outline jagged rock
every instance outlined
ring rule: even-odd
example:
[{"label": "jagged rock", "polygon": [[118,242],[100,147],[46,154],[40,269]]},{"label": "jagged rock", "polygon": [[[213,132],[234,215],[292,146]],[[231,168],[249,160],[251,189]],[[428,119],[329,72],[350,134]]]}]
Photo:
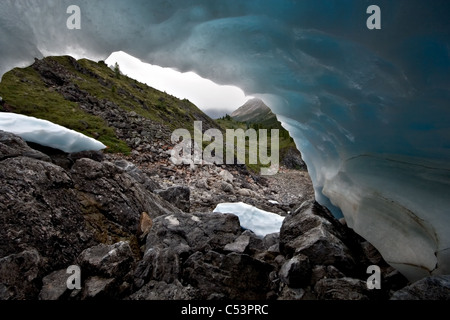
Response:
[{"label": "jagged rock", "polygon": [[158,217],[153,220],[153,226],[147,237],[146,250],[161,245],[175,248],[181,244],[186,244],[194,251],[198,251],[210,249],[222,251],[227,244],[232,242],[240,235],[241,229],[238,217],[234,215],[228,214],[196,213],[192,214],[184,213],[175,213]]},{"label": "jagged rock", "polygon": [[306,165],[302,158],[301,154],[297,149],[293,148],[289,148],[285,154],[284,155],[281,161],[281,165],[282,165],[289,169],[298,169],[296,170],[302,169],[306,169]]},{"label": "jagged rock", "polygon": [[141,184],[124,170],[110,162],[106,161],[101,163],[88,159],[81,159],[76,162],[71,171],[75,184],[75,188],[83,194],[86,210],[91,209],[104,214],[106,218],[120,225],[133,234],[137,232],[140,216],[142,212],[147,212],[151,218],[171,212],[178,212],[179,210],[162,199],[154,195],[150,192]]},{"label": "jagged rock", "polygon": [[308,257],[303,255],[297,255],[284,263],[279,272],[280,279],[286,284],[290,287],[295,288],[300,288],[309,284],[310,280],[311,270],[311,266]]},{"label": "jagged rock", "polygon": [[306,291],[304,289],[300,288],[291,288],[287,286],[284,286],[279,295],[278,300],[302,300],[302,299],[305,295]]},{"label": "jagged rock", "polygon": [[[181,213],[161,216],[154,219],[152,228],[147,237],[146,251],[144,257],[138,264],[134,274],[135,287],[142,288],[150,281],[162,282],[168,285],[180,281],[185,286],[190,286],[196,289],[201,299],[232,298],[264,298],[271,289],[268,275],[275,269],[272,265],[253,258],[246,254],[239,254],[235,252],[224,254],[230,249],[251,252],[250,248],[263,248],[262,239],[258,238],[259,242],[252,244],[253,238],[257,238],[249,232],[241,235],[239,220],[235,215],[209,213],[205,214],[195,213],[196,214]],[[237,248],[238,244],[242,244],[242,248]]]},{"label": "jagged rock", "polygon": [[0,161],[8,158],[12,158],[22,156],[44,161],[51,162],[50,157],[43,153],[39,151],[33,149],[29,147],[25,141],[21,138],[11,133],[0,130]]},{"label": "jagged rock", "polygon": [[190,212],[190,191],[189,187],[183,186],[176,186],[163,190],[156,190],[156,193],[166,200],[185,212]]},{"label": "jagged rock", "polygon": [[450,300],[450,275],[437,275],[433,276],[427,277],[401,289],[401,290],[395,292],[391,298],[391,300]]},{"label": "jagged rock", "polygon": [[293,243],[288,244],[293,247],[295,251],[294,255],[303,254],[308,256],[312,264],[316,264],[333,265],[344,270],[350,271],[354,269],[355,263],[348,248],[340,240],[325,229],[319,228],[315,228],[308,232],[306,232]]},{"label": "jagged rock", "polygon": [[89,278],[85,281],[82,293],[82,300],[95,299],[102,299],[111,298],[115,296],[115,287],[114,285],[115,279],[109,278],[105,278],[94,276]]},{"label": "jagged rock", "polygon": [[39,279],[43,263],[42,262],[42,258],[37,251],[33,249],[34,250],[27,250],[20,253],[7,256],[0,259],[0,300],[25,300],[32,299],[39,293]]},{"label": "jagged rock", "polygon": [[134,261],[133,254],[129,245],[127,242],[122,241],[111,245],[101,244],[84,250],[77,259],[83,273],[89,275],[97,275],[109,278],[121,278],[131,270]]},{"label": "jagged rock", "polygon": [[249,245],[250,240],[250,236],[246,235],[241,235],[232,243],[227,244],[224,248],[225,251],[240,253],[243,253],[248,250],[247,249]]},{"label": "jagged rock", "polygon": [[263,240],[259,237],[249,230],[246,230],[232,243],[227,244],[224,248],[224,250],[230,252],[245,253],[251,255],[258,253],[264,250]]},{"label": "jagged rock", "polygon": [[323,208],[317,203],[313,202],[305,202],[296,210],[286,217],[280,230],[280,244],[284,251],[286,246],[288,242],[294,241],[300,236],[305,233],[317,227],[322,227],[331,231],[333,227],[329,221],[318,214]]},{"label": "jagged rock", "polygon": [[164,248],[157,247],[147,250],[142,260],[138,264],[134,273],[134,283],[137,288],[141,288],[146,282],[150,280],[163,281],[167,283],[171,283],[180,277],[181,267],[181,257],[187,256],[190,248],[186,245],[181,244],[175,248],[168,247]]},{"label": "jagged rock", "polygon": [[390,288],[397,288],[402,282],[402,277],[385,277],[393,270],[382,258],[376,249],[330,215],[329,211],[315,202],[305,202],[296,210],[284,219],[280,232],[280,249],[282,253],[289,257],[300,253],[307,256],[313,266],[325,266],[322,273],[317,269],[313,274],[311,280],[312,285],[324,277],[340,278],[345,276],[354,278],[367,279],[368,276],[366,272],[369,265],[375,264],[379,266],[382,272],[383,286],[377,297],[385,296]]},{"label": "jagged rock", "polygon": [[43,285],[41,290],[39,294],[39,300],[61,300],[70,295],[70,291],[67,287],[67,279],[71,275],[67,274],[67,269],[58,270],[53,272],[46,276],[42,279]]},{"label": "jagged rock", "polygon": [[311,284],[315,284],[320,280],[324,278],[343,278],[346,276],[345,275],[332,265],[327,266],[321,265],[317,265],[312,268],[311,277]]},{"label": "jagged rock", "polygon": [[296,212],[286,217],[280,230],[280,248],[281,252],[288,256],[302,254],[307,256],[313,265],[334,265],[340,269],[350,271],[355,270],[355,261],[349,249],[338,236],[344,237],[339,232],[331,222],[323,217],[317,214],[320,210],[317,203],[306,203],[299,208]]},{"label": "jagged rock", "polygon": [[34,247],[44,259],[44,272],[67,267],[82,250],[94,244],[91,232],[87,229],[80,205],[77,200],[77,195],[73,188],[73,181],[66,171],[51,163],[25,157],[17,157],[1,161],[2,170],[0,170],[0,211],[2,215],[0,233],[0,257],[19,252],[26,248]]},{"label": "jagged rock", "polygon": [[180,278],[181,264],[193,253],[199,251],[203,251],[212,249],[222,251],[227,244],[233,242],[239,235],[241,231],[238,218],[233,215],[211,214],[203,214],[175,213],[158,217],[153,220],[153,225],[147,237],[144,257],[137,265],[134,275],[134,283],[137,288],[141,288],[144,284],[150,280],[163,281],[167,283],[171,283],[176,279]]},{"label": "jagged rock", "polygon": [[314,287],[316,293],[319,300],[368,300],[370,295],[367,286],[366,282],[358,279],[348,278],[341,278],[337,279],[322,279],[318,281]]},{"label": "jagged rock", "polygon": [[185,287],[177,280],[176,280],[169,284],[163,281],[156,281],[152,280],[140,289],[128,297],[131,300],[190,300],[196,299],[197,294],[195,289],[189,285]]},{"label": "jagged rock", "polygon": [[279,246],[280,236],[278,231],[277,233],[275,233],[267,234],[263,239],[263,245],[268,251],[277,252],[279,253]]},{"label": "jagged rock", "polygon": [[208,251],[205,253],[197,252],[190,256],[184,264],[183,281],[197,288],[201,299],[211,299],[215,297],[240,300],[266,299],[266,294],[271,290],[269,276],[273,270],[273,266],[251,257],[245,254],[231,253],[226,255],[213,251]]},{"label": "jagged rock", "polygon": [[265,249],[263,239],[255,234],[253,231],[249,230],[245,230],[242,234],[242,236],[248,236],[249,238],[249,244],[247,249],[247,253],[250,255],[263,251]]},{"label": "jagged rock", "polygon": [[[133,299],[261,299],[275,298],[295,299],[328,298],[366,298],[370,294],[358,287],[358,283],[345,280],[341,291],[332,289],[340,283],[329,283],[324,280],[342,280],[360,260],[360,253],[369,263],[378,254],[368,244],[358,248],[360,242],[316,203],[306,203],[287,217],[281,231],[261,239],[248,230],[243,232],[235,215],[204,213],[185,213],[174,205],[181,196],[177,195],[164,198],[155,194],[162,187],[134,164],[114,155],[104,155],[108,161],[89,154],[67,155],[73,163],[65,170],[31,148],[22,141],[13,136],[3,139],[8,142],[2,145],[0,131],[0,151],[5,150],[6,157],[0,156],[0,211],[3,219],[0,231],[0,261],[31,247],[36,247],[40,266],[38,274],[32,277],[31,285],[24,284],[9,286],[0,280],[0,296],[13,299],[29,298],[58,299],[128,298]],[[199,188],[195,179],[203,179],[202,191],[196,190],[195,196],[206,201],[206,206],[242,199],[241,190],[262,190],[255,182],[259,177],[243,179],[239,170],[211,167],[203,171],[199,166],[194,174],[159,160],[157,167],[166,166],[175,181],[170,184],[186,183],[179,176],[189,176],[189,187]],[[66,290],[66,267],[75,263],[80,263],[84,281],[80,292]],[[139,135],[141,123],[140,116],[122,121],[125,125],[128,120],[136,122],[127,134]],[[266,203],[262,193],[250,191],[253,198],[248,197],[253,204]],[[142,144],[153,146],[157,153],[165,149],[160,142],[147,141],[142,137]],[[140,155],[131,161],[141,165],[145,156],[140,148]],[[225,169],[234,179],[221,179],[219,172]],[[176,189],[161,182],[168,194]],[[382,278],[383,287],[389,288],[390,279]],[[228,193],[221,190],[223,183],[231,186]],[[270,205],[266,210],[277,208],[283,211],[286,207]],[[146,129],[152,137],[155,128]],[[113,105],[107,112],[116,113]],[[185,203],[177,205],[186,211]],[[164,174],[157,172],[160,176],[169,181]],[[364,273],[368,263],[362,263]],[[302,286],[303,290],[288,287]],[[130,243],[117,242],[125,239]]]}]

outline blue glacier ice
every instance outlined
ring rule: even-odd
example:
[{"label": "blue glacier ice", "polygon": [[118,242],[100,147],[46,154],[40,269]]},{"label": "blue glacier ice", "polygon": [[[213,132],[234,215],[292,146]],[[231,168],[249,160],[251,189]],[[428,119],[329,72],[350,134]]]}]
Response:
[{"label": "blue glacier ice", "polygon": [[[331,208],[336,215],[343,213],[349,226],[376,246],[388,262],[412,280],[431,274],[450,274],[450,18],[450,2],[446,0],[376,0],[372,1],[350,0],[149,0],[99,0],[95,1],[79,0],[7,0],[0,3],[0,75],[15,66],[31,64],[34,57],[53,54],[69,54],[78,58],[105,59],[110,53],[122,50],[146,62],[183,71],[193,71],[218,83],[237,85],[248,95],[263,98],[288,128],[302,152],[313,181],[317,200]],[[75,1],[81,10],[81,30],[66,29],[67,7]],[[366,26],[367,6],[377,4],[381,10],[381,30],[369,30]]]}]

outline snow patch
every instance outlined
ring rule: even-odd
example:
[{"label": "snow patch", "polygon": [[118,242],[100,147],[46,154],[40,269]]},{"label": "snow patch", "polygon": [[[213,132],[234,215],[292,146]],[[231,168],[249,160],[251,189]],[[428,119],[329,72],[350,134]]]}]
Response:
[{"label": "snow patch", "polygon": [[0,130],[10,132],[19,136],[26,141],[61,150],[68,153],[93,150],[97,151],[107,148],[104,144],[94,139],[75,131],[53,123],[49,121],[12,113],[6,113],[0,112]]},{"label": "snow patch", "polygon": [[240,202],[238,203],[222,203],[217,205],[213,212],[216,213],[227,213],[236,215],[239,218],[241,227],[251,230],[257,235],[263,237],[268,234],[279,232],[283,221],[285,218],[277,214],[259,209],[253,206]]}]

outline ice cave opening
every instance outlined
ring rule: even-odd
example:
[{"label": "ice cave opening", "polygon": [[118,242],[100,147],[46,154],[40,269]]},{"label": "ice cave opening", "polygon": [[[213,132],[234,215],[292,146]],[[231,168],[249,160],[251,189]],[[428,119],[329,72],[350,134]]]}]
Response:
[{"label": "ice cave opening", "polygon": [[382,12],[381,29],[370,30],[366,25],[368,3],[361,1],[233,1],[206,0],[200,1],[119,1],[77,1],[82,19],[79,30],[66,28],[68,16],[66,11],[72,0],[42,1],[37,7],[33,1],[4,1],[0,3],[0,76],[13,67],[32,62],[34,57],[53,54],[67,54],[102,61],[112,52],[123,50],[146,62],[185,71],[193,70],[201,76],[223,84],[234,83],[250,95],[261,95],[270,105],[294,138],[307,163],[318,202],[341,210],[349,226],[377,247],[387,261],[413,281],[430,274],[448,274],[450,270],[450,133],[450,48],[450,2],[437,0],[432,3],[420,0],[376,1]]}]

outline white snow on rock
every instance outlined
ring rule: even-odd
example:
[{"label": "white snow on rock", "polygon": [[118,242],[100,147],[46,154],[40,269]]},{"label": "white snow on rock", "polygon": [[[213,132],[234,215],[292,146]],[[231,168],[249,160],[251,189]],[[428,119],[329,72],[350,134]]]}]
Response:
[{"label": "white snow on rock", "polygon": [[0,112],[0,130],[10,132],[19,136],[26,141],[31,142],[61,150],[68,153],[93,150],[97,151],[107,148],[104,144],[94,139],[75,131],[53,123],[49,121],[12,113],[6,113]]},{"label": "white snow on rock", "polygon": [[239,218],[241,227],[251,230],[257,235],[263,237],[268,234],[279,232],[284,219],[285,218],[277,214],[259,209],[255,207],[241,202],[236,203],[222,203],[217,205],[213,212],[218,213],[228,213],[236,215]]}]

